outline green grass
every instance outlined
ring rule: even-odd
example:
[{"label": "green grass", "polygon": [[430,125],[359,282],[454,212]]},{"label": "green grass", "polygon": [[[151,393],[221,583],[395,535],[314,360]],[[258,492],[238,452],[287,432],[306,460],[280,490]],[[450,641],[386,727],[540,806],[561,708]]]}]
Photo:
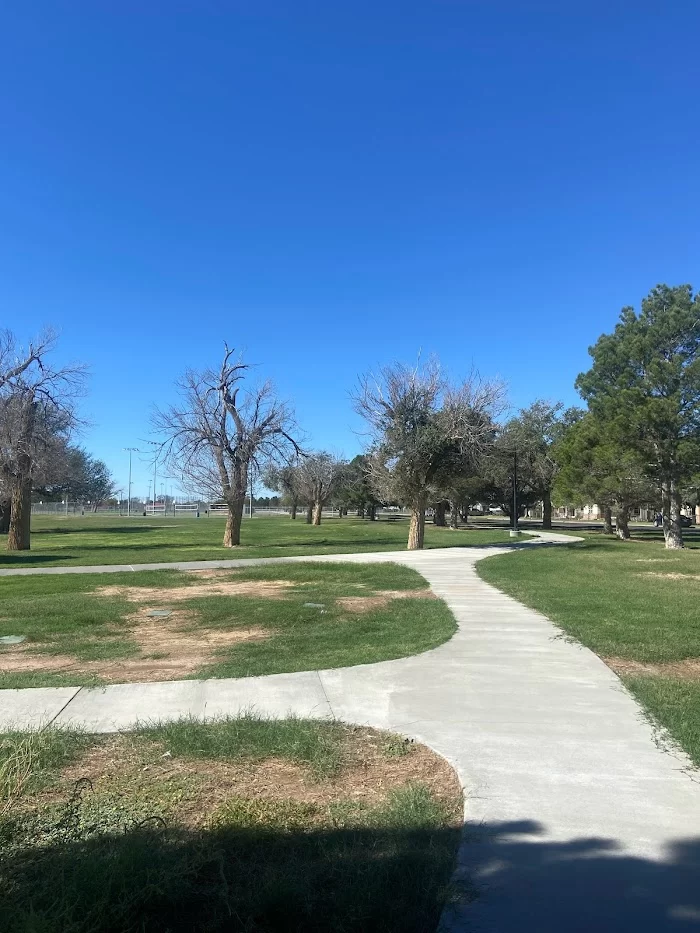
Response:
[{"label": "green grass", "polygon": [[[491,557],[477,564],[478,573],[484,579],[560,624],[564,630],[601,656],[613,656],[651,662],[665,662],[700,656],[700,613],[697,606],[700,593],[700,550],[666,551],[656,542],[619,542],[599,535],[587,537],[581,544],[525,549],[512,554]],[[671,579],[661,575],[670,573],[681,574],[686,579]]]},{"label": "green grass", "polygon": [[49,783],[61,769],[75,760],[88,744],[88,738],[80,732],[55,729],[32,733],[12,732],[0,735],[0,814],[12,803],[15,797],[36,793]]},{"label": "green grass", "polygon": [[651,714],[653,720],[665,728],[689,755],[696,765],[700,766],[700,683],[673,677],[662,676],[644,677],[624,677],[624,683]]},{"label": "green grass", "polygon": [[342,744],[348,729],[340,724],[294,718],[275,721],[267,720],[249,714],[239,718],[210,722],[188,719],[141,727],[134,735],[136,741],[160,741],[174,757],[226,761],[258,761],[274,757],[308,765],[317,777],[336,776],[342,763]]},{"label": "green grass", "polygon": [[[206,725],[185,721],[132,736],[81,738],[90,779],[76,782],[57,773],[54,754],[48,779],[42,764],[31,790],[15,796],[12,810],[0,813],[0,928],[5,933],[114,933],[131,930],[143,933],[328,933],[428,933],[436,929],[442,905],[450,894],[450,880],[459,841],[461,800],[454,776],[437,791],[411,778],[410,746],[405,774],[377,796],[363,796],[362,782],[384,773],[381,749],[397,742],[397,737],[335,724],[302,721],[256,721],[250,718],[239,723],[228,721]],[[309,769],[286,788],[265,787],[266,767],[282,759]],[[237,783],[200,767],[208,757],[214,769],[227,762],[255,775],[247,791],[236,791]],[[65,733],[54,744],[73,754]],[[24,740],[41,746],[48,740],[35,733]],[[318,770],[319,754],[331,767]]]},{"label": "green grass", "polygon": [[[28,552],[0,552],[0,568],[113,565],[288,556],[381,551],[406,549],[408,521],[364,521],[353,518],[327,519],[318,527],[307,525],[301,517],[294,522],[285,517],[262,516],[244,520],[241,547],[232,549],[221,546],[225,522],[222,517],[129,518],[103,514],[80,517],[36,516],[32,517],[32,549]],[[428,525],[426,529],[426,547],[481,546],[508,542],[508,531],[503,529],[464,529],[453,531]]]},{"label": "green grass", "polygon": [[[283,580],[291,582],[278,599],[252,595],[202,595],[168,600],[171,589],[186,597],[187,588],[207,582],[197,575],[172,570],[109,574],[10,577],[3,580],[2,632],[26,636],[25,650],[37,664],[45,656],[45,670],[11,670],[8,662],[0,676],[0,687],[79,685],[134,679],[123,672],[131,659],[140,661],[164,654],[138,642],[133,630],[135,612],[153,608],[172,608],[186,615],[173,626],[189,635],[256,629],[268,634],[265,639],[237,642],[213,649],[200,667],[174,675],[178,677],[238,677],[346,666],[404,657],[435,647],[450,638],[456,629],[454,617],[443,601],[435,599],[394,599],[362,613],[351,612],[336,601],[343,597],[367,597],[386,591],[428,592],[428,583],[415,570],[396,564],[302,563],[254,567],[223,572],[215,581],[262,583]],[[144,603],[129,601],[124,590],[102,595],[96,592],[104,587],[155,588],[160,592]],[[74,659],[74,670],[52,670],[49,665],[56,655]],[[13,647],[1,647],[0,669],[3,657],[13,657]],[[106,662],[121,661],[123,666],[102,671]]]},{"label": "green grass", "polygon": [[[638,540],[622,542],[599,535],[586,537],[583,543],[553,548],[526,549],[513,554],[491,557],[477,564],[478,573],[484,580],[552,619],[562,630],[604,658],[619,658],[653,664],[668,664],[700,656],[700,554],[698,534],[689,533],[684,551],[665,551],[657,533],[647,533]],[[660,676],[622,676],[623,681],[660,726],[664,726],[700,766],[700,682],[659,673]]]}]

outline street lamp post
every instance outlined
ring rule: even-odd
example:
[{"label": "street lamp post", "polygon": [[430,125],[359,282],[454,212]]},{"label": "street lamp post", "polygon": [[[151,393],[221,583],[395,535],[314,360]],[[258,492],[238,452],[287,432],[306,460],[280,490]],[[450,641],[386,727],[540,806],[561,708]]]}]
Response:
[{"label": "street lamp post", "polygon": [[153,513],[155,517],[156,509],[157,471],[157,462],[160,452],[161,445],[155,441],[146,441],[151,445],[159,448],[155,453],[153,468],[154,469],[153,480],[153,495],[152,499]]},{"label": "street lamp post", "polygon": [[131,513],[131,500],[132,478],[132,452],[139,452],[139,449],[134,447],[128,447],[122,449],[129,452],[129,465],[128,488],[127,516],[130,517]]},{"label": "street lamp post", "polygon": [[515,537],[519,536],[518,519],[517,482],[517,450],[513,450],[513,492],[512,515],[512,527],[510,533],[510,537]]}]

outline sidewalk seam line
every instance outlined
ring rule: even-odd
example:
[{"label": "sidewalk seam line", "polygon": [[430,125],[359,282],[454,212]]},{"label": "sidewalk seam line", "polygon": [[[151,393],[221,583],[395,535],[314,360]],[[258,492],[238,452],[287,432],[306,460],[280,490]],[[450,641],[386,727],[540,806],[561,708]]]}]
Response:
[{"label": "sidewalk seam line", "polygon": [[49,720],[44,728],[46,728],[54,723],[56,720],[67,708],[75,699],[83,689],[83,686],[79,686],[77,690],[66,702],[56,714]]},{"label": "sidewalk seam line", "polygon": [[318,679],[320,685],[327,704],[332,716],[334,720],[337,719],[335,712],[330,702],[325,686],[321,677],[321,672],[320,670],[316,672]]}]

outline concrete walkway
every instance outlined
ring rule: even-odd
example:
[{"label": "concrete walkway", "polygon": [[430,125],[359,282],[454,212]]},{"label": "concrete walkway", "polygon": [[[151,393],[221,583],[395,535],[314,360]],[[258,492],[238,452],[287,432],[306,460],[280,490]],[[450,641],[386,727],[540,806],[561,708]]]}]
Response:
[{"label": "concrete walkway", "polygon": [[[418,569],[453,610],[461,628],[450,642],[421,656],[346,669],[231,680],[116,685],[104,688],[1,691],[0,725],[74,724],[105,732],[130,728],[139,720],[228,715],[251,709],[265,715],[329,716],[408,734],[436,749],[456,767],[465,788],[467,827],[458,869],[458,900],[443,917],[443,929],[489,933],[531,933],[700,931],[700,783],[679,751],[662,751],[638,707],[611,671],[590,651],[563,639],[551,622],[480,581],[473,566],[481,558],[508,550],[502,548],[326,556],[323,560],[398,561]],[[561,536],[545,535],[547,541],[572,541]]]}]

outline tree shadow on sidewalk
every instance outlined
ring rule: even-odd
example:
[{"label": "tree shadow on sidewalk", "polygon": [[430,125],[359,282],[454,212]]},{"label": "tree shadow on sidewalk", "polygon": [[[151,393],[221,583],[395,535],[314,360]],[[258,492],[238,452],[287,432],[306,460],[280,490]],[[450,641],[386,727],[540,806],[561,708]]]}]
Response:
[{"label": "tree shadow on sidewalk", "polygon": [[[563,841],[544,840],[544,827],[532,821],[487,824],[465,830],[468,835],[460,851],[457,877],[461,879],[462,901],[447,908],[441,929],[533,933],[667,933],[700,930],[700,838],[676,839],[657,860],[623,851],[614,839],[588,837]],[[644,825],[638,827],[641,841],[644,837]]]}]

